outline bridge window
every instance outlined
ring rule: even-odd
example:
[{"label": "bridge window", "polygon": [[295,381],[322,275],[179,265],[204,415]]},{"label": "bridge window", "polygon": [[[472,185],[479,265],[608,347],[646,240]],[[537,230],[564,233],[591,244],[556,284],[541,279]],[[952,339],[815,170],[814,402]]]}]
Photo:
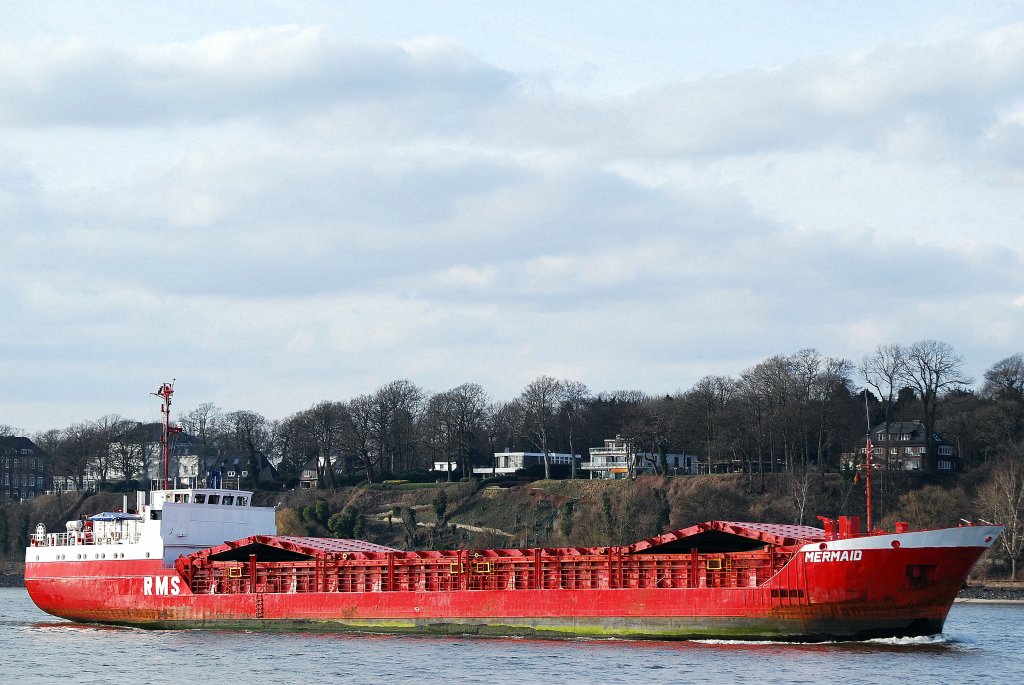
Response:
[{"label": "bridge window", "polygon": [[193,502],[199,504],[204,504],[206,498],[205,494],[195,493]]},{"label": "bridge window", "polygon": [[224,495],[222,499],[222,504],[225,505],[229,505],[233,504],[233,496],[229,495]]},{"label": "bridge window", "polygon": [[215,505],[219,504],[219,502],[220,496],[218,495],[210,494],[208,500],[208,504]]}]

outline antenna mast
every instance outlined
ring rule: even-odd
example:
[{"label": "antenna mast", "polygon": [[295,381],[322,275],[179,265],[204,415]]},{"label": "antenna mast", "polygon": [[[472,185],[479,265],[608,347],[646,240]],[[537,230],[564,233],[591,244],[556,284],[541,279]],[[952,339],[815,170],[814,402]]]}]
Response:
[{"label": "antenna mast", "polygon": [[170,434],[181,432],[181,428],[170,426],[170,411],[171,401],[174,391],[173,385],[175,380],[169,383],[163,383],[158,390],[158,391],[152,394],[163,399],[161,410],[163,415],[161,439],[161,454],[164,470],[163,489],[170,489],[169,471],[170,453]]}]

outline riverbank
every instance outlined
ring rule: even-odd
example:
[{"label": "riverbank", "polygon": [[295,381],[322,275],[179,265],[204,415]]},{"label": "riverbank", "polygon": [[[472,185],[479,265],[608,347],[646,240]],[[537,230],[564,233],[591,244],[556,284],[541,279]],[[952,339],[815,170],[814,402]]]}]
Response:
[{"label": "riverbank", "polygon": [[990,581],[982,583],[972,583],[961,590],[957,597],[957,601],[974,602],[1024,602],[1024,582]]}]

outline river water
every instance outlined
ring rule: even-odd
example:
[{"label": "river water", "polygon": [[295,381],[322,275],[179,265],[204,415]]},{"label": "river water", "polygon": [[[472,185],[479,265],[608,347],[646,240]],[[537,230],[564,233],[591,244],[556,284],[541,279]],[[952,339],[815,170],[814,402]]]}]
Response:
[{"label": "river water", "polygon": [[206,631],[154,631],[77,625],[48,616],[35,608],[24,589],[0,588],[0,680],[6,683],[198,683],[220,685],[239,683],[392,683],[571,684],[733,683],[816,683],[924,685],[930,683],[1024,683],[1024,604],[958,603],[953,608],[942,635],[927,638],[810,645],[711,641],[689,642],[584,641],[370,636],[330,634]]}]

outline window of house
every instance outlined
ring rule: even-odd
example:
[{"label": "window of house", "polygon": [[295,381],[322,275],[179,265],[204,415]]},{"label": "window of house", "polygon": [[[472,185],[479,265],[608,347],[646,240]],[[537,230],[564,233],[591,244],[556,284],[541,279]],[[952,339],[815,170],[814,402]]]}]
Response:
[{"label": "window of house", "polygon": [[952,461],[940,460],[938,463],[938,469],[943,470],[952,470]]}]

